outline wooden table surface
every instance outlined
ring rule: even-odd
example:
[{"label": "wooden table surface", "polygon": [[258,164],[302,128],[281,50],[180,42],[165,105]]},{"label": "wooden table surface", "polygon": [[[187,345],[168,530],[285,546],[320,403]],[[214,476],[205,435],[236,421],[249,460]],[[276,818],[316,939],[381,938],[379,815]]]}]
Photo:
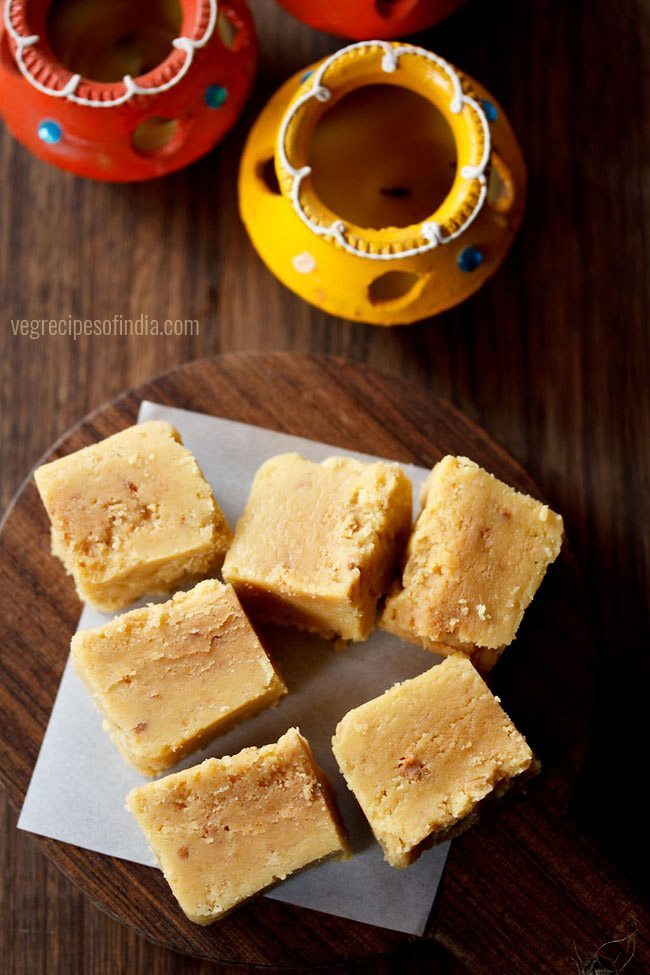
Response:
[{"label": "wooden table surface", "polygon": [[[530,172],[528,213],[520,236],[500,273],[471,302],[431,322],[388,331],[334,320],[302,303],[273,280],[255,255],[238,220],[235,187],[238,160],[248,126],[265,99],[288,74],[340,45],[292,20],[268,0],[253,0],[264,55],[254,102],[224,146],[189,171],[146,185],[126,187],[88,184],[43,166],[0,132],[0,464],[3,507],[47,446],[81,415],[119,392],[178,362],[223,351],[281,350],[330,352],[389,371],[444,396],[492,433],[529,471],[564,518],[585,575],[596,645],[599,694],[588,755],[573,806],[583,830],[606,850],[622,881],[640,892],[648,892],[647,826],[648,654],[643,625],[647,617],[650,408],[644,229],[648,197],[644,62],[650,47],[650,9],[642,0],[501,0],[475,0],[421,41],[485,83],[506,108],[523,146]],[[89,905],[42,856],[34,839],[15,831],[15,813],[2,801],[0,820],[0,971],[20,975],[205,973],[219,971],[212,965],[184,960],[145,943]],[[13,336],[11,319],[61,318],[198,318],[199,335],[158,338],[30,338]],[[458,972],[457,966],[429,944],[373,968],[382,972]],[[636,918],[620,913],[615,884],[599,893],[605,925],[615,939],[635,931]],[[514,975],[505,957],[500,975]],[[568,957],[565,972],[576,972],[575,960]]]}]

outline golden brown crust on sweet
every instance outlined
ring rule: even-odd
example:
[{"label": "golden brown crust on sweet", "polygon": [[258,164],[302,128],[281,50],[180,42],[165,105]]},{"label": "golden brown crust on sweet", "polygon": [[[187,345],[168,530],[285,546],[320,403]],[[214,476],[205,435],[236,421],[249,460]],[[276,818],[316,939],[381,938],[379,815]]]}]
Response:
[{"label": "golden brown crust on sweet", "polygon": [[472,816],[481,802],[533,768],[535,761],[531,750],[465,655],[457,653],[418,677],[393,686],[387,693],[349,712],[338,725],[333,741],[333,751],[348,785],[357,798],[389,862],[394,867],[406,867],[420,852]]},{"label": "golden brown crust on sweet", "polygon": [[94,445],[40,467],[35,473],[36,483],[52,524],[52,549],[72,575],[81,598],[104,611],[119,610],[144,594],[166,593],[182,584],[219,570],[233,536],[193,455],[184,447],[175,428],[161,420],[135,425]]},{"label": "golden brown crust on sweet", "polygon": [[234,756],[208,760],[199,765],[132,791],[126,802],[144,832],[183,911],[195,923],[208,924],[220,918],[253,895],[298,870],[331,857],[348,857],[349,849],[333,798],[306,742],[297,729],[290,729],[273,745],[245,749]]},{"label": "golden brown crust on sweet", "polygon": [[562,519],[541,502],[513,490],[467,458],[447,456],[434,467],[422,491],[423,507],[408,543],[403,571],[388,597],[380,619],[380,627],[436,653],[448,654],[460,650],[473,656],[480,669],[488,669],[514,638],[524,613],[543,578],[546,568],[559,554],[562,536]]},{"label": "golden brown crust on sweet", "polygon": [[200,748],[216,735],[276,702],[287,691],[244,613],[232,587],[208,579],[187,592],[179,592],[170,601],[129,612],[99,628],[77,632],[72,641],[72,662],[106,720],[111,737],[126,759],[143,775],[154,775],[166,770],[187,754]]},{"label": "golden brown crust on sweet", "polygon": [[362,462],[346,458],[331,458],[317,465],[294,453],[271,457],[258,471],[223,568],[224,577],[235,586],[247,610],[259,620],[304,628],[328,637],[337,636],[347,640],[365,640],[373,627],[378,600],[387,589],[411,527],[411,483],[397,464]]}]

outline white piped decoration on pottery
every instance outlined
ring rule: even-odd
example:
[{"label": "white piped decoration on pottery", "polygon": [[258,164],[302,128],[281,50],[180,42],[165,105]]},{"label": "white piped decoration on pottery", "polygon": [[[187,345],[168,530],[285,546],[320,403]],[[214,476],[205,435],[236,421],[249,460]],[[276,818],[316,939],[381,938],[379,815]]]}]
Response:
[{"label": "white piped decoration on pottery", "polygon": [[[290,197],[295,212],[315,235],[332,238],[348,253],[371,260],[383,261],[408,258],[424,254],[461,236],[476,219],[487,198],[487,179],[485,173],[491,154],[491,140],[488,120],[480,103],[463,92],[461,78],[448,62],[431,52],[413,45],[394,46],[385,41],[375,40],[351,44],[327,58],[314,73],[311,88],[297,99],[282,120],[278,141],[278,154],[282,167],[292,178]],[[286,150],[286,141],[289,125],[303,105],[313,98],[325,103],[331,96],[331,91],[323,82],[323,76],[333,63],[350,52],[368,48],[383,51],[381,65],[383,72],[392,73],[397,70],[399,58],[406,54],[420,56],[432,62],[445,73],[453,88],[450,110],[453,114],[459,114],[467,108],[475,112],[480,121],[483,133],[483,150],[481,159],[474,165],[464,165],[460,171],[461,177],[467,180],[477,180],[480,185],[477,201],[472,211],[455,231],[445,235],[441,226],[434,221],[424,221],[419,230],[424,243],[413,248],[386,253],[368,252],[353,245],[346,238],[346,224],[340,219],[327,226],[319,225],[304,210],[300,197],[302,181],[312,172],[310,165],[296,168],[291,165]]]},{"label": "white piped decoration on pottery", "polygon": [[40,41],[39,35],[21,35],[14,25],[11,11],[14,0],[6,0],[4,10],[4,21],[6,29],[16,46],[15,59],[21,74],[32,86],[42,93],[57,98],[63,98],[76,104],[94,108],[114,108],[125,104],[136,95],[152,96],[166,92],[177,85],[187,74],[193,62],[195,51],[205,46],[212,37],[217,23],[218,0],[209,0],[210,10],[209,20],[204,35],[198,39],[183,37],[176,38],[172,43],[173,48],[185,51],[185,60],[176,75],[164,84],[154,87],[143,87],[137,84],[130,75],[125,75],[122,81],[125,87],[123,95],[111,100],[103,101],[83,98],[75,93],[82,79],[82,75],[74,74],[62,89],[55,89],[42,85],[31,73],[23,58],[24,50],[36,44]]}]

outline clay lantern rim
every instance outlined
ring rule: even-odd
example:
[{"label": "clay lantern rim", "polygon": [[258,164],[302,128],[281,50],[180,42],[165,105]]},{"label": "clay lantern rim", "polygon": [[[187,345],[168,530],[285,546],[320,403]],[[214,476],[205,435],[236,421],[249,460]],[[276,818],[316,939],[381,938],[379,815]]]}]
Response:
[{"label": "clay lantern rim", "polygon": [[218,0],[180,0],[182,12],[181,35],[171,42],[172,49],[166,58],[153,69],[134,78],[128,77],[111,82],[101,82],[75,74],[61,63],[54,53],[48,41],[46,18],[50,4],[49,0],[36,6],[27,4],[25,0],[5,0],[4,21],[13,55],[20,72],[32,86],[46,95],[83,105],[87,103],[101,107],[121,107],[134,97],[160,94],[170,89],[188,73],[196,50],[208,42],[217,28]]},{"label": "clay lantern rim", "polygon": [[[314,71],[306,76],[289,104],[279,130],[275,159],[276,172],[281,191],[301,219],[314,233],[359,256],[381,260],[417,256],[458,238],[469,227],[484,205],[487,195],[487,178],[491,155],[490,129],[483,107],[471,90],[464,76],[445,60],[419,46],[375,40],[352,44],[320,62]],[[434,212],[422,221],[405,227],[367,228],[342,219],[319,198],[312,184],[308,156],[311,138],[320,119],[336,102],[355,89],[378,84],[394,84],[421,95],[439,111],[451,129],[457,153],[456,173],[449,192]]]}]

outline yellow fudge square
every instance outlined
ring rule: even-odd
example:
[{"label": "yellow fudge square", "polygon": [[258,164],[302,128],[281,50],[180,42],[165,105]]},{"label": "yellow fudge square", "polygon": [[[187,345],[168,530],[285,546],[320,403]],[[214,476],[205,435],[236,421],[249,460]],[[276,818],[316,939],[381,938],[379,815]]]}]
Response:
[{"label": "yellow fudge square", "polygon": [[410,530],[412,513],[412,488],[408,479],[397,463],[364,463],[357,460],[333,457],[318,465],[293,452],[271,458],[258,470],[223,568],[224,578],[233,584],[250,616],[263,621],[295,626],[327,636],[356,641],[366,639],[374,624],[378,600],[385,593]]},{"label": "yellow fudge square", "polygon": [[204,925],[215,921],[252,896],[298,870],[331,857],[347,858],[350,851],[331,790],[315,762],[308,741],[293,727],[276,742],[259,748],[246,748],[234,756],[207,760],[199,765],[136,789],[127,797],[127,807],[134,814],[160,864],[173,893],[189,920]]},{"label": "yellow fudge square", "polygon": [[131,611],[99,628],[77,632],[71,646],[73,664],[106,721],[107,730],[126,759],[142,774],[154,775],[165,770],[233,724],[276,702],[287,691],[244,613],[232,587],[208,579],[187,592],[178,592],[169,602]]},{"label": "yellow fudge square", "polygon": [[389,864],[400,869],[409,865],[429,846],[452,837],[474,822],[478,806],[489,796],[503,793],[514,780],[537,772],[537,764],[529,747],[466,656],[458,653],[418,677],[396,685],[379,697],[347,713],[337,727],[332,747],[342,773],[363,810]]},{"label": "yellow fudge square", "polygon": [[52,525],[52,548],[74,579],[80,598],[106,613],[123,608],[144,594],[168,594],[181,584],[218,571],[233,536],[193,455],[183,446],[178,432],[167,422],[153,421],[131,427],[98,443],[36,469],[35,480]]},{"label": "yellow fudge square", "polygon": [[542,581],[547,568],[560,552],[563,527],[562,518],[539,501],[517,492],[466,458],[447,456],[434,467],[421,493],[423,506],[408,543],[402,576],[388,596],[380,621],[381,628],[437,653],[448,654],[459,650],[470,654],[481,669],[488,669],[515,636],[526,609]]}]

